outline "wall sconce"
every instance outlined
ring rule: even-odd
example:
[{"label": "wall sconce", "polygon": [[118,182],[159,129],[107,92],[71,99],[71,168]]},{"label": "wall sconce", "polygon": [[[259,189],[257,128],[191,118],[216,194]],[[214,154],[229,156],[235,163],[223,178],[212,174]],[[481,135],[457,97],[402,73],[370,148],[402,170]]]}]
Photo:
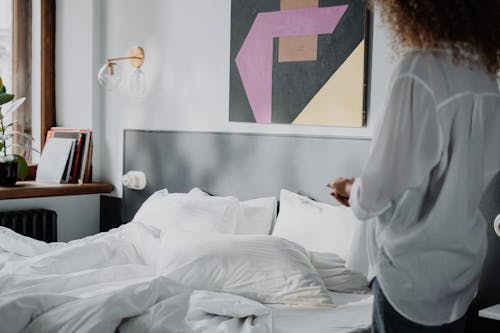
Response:
[{"label": "wall sconce", "polygon": [[121,67],[118,62],[125,60],[129,60],[130,65],[135,68],[128,78],[128,87],[133,94],[137,96],[143,96],[146,88],[144,72],[143,74],[141,67],[144,64],[145,58],[144,48],[140,47],[133,47],[129,52],[129,56],[125,57],[111,58],[106,59],[105,63],[98,72],[98,81],[106,90],[111,91],[118,89],[121,85],[123,81],[123,72]]}]

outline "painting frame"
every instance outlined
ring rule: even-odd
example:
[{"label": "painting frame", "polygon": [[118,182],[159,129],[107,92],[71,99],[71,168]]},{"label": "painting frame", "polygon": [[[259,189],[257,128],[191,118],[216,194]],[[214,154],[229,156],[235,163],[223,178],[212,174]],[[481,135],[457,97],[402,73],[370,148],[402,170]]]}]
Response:
[{"label": "painting frame", "polygon": [[[329,10],[331,18],[332,16],[334,7],[352,6],[345,10],[350,16],[341,17],[337,23],[340,27],[339,29],[340,33],[335,33],[335,27],[332,33],[326,33],[318,34],[318,58],[316,61],[304,60],[295,60],[296,64],[282,63],[277,60],[281,55],[281,36],[272,35],[273,44],[272,49],[272,88],[268,88],[266,93],[267,99],[272,106],[268,105],[266,114],[267,118],[256,119],[258,115],[253,108],[257,103],[251,104],[249,90],[242,81],[243,81],[238,61],[243,48],[250,38],[252,39],[250,30],[258,30],[254,27],[263,20],[257,20],[263,16],[270,16],[267,14],[273,14],[277,21],[275,25],[280,25],[280,12],[292,13],[296,11],[292,11],[281,10],[277,5],[286,0],[276,0],[273,2],[274,8],[270,5],[264,8],[258,6],[251,8],[253,4],[257,3],[261,0],[244,1],[246,0],[231,0],[231,19],[230,76],[229,109],[229,121],[232,122],[305,125],[342,127],[355,128],[366,128],[368,124],[368,109],[370,98],[370,91],[369,87],[371,67],[373,19],[373,13],[368,9],[366,0],[357,0],[349,2],[345,0],[318,1],[318,9],[321,8],[322,12]],[[354,126],[349,123],[308,122],[308,120],[301,122],[297,121],[299,114],[305,110],[312,114],[309,110],[310,108],[304,108],[305,103],[313,104],[310,100],[317,99],[316,94],[319,95],[319,90],[327,90],[322,88],[329,77],[338,76],[336,71],[340,72],[346,66],[347,60],[353,58],[354,52],[362,45],[363,49],[355,54],[357,58],[356,67],[348,67],[355,68],[357,74],[356,78],[351,85],[357,85],[349,91],[356,91],[356,96],[350,99],[356,103],[356,113],[353,113],[356,118],[356,125]],[[318,79],[319,85],[317,83],[308,85],[307,82],[302,85],[308,90],[304,97],[296,97],[301,99],[299,107],[286,105],[282,106],[285,111],[284,116],[275,113],[277,109],[283,114],[276,106],[280,107],[279,103],[285,100],[276,91],[288,89],[285,85],[279,86],[284,88],[276,89],[275,77],[281,78],[275,73],[279,72],[279,68],[298,68],[301,66],[312,68],[317,67],[323,77]],[[336,64],[328,58],[331,54],[321,50],[332,50],[332,44],[334,48],[342,44],[338,41],[344,42],[340,39],[350,32],[346,30],[354,24],[356,28],[356,37],[352,37],[346,44],[344,54],[336,55]],[[241,23],[243,20],[233,13],[241,8],[237,6],[244,7],[243,13],[251,13],[245,17],[255,15],[248,19],[243,27]],[[299,96],[301,91],[296,86],[290,89],[289,95],[295,96]],[[332,115],[327,106],[320,109],[323,114]],[[330,66],[326,71],[321,72],[323,62]],[[254,82],[264,82],[270,87],[268,80],[262,80],[254,79]],[[252,61],[255,57],[255,52],[252,57],[246,57]],[[265,44],[269,54],[270,45]],[[261,39],[261,44],[254,44],[261,47],[263,39]],[[311,75],[306,79],[314,80]],[[288,73],[284,76],[281,72],[280,76],[287,77]],[[257,73],[252,75],[257,76],[262,74]],[[314,13],[320,12],[315,8]],[[330,49],[324,48],[326,44]],[[254,102],[259,100],[254,97]],[[272,25],[270,29],[276,29]],[[262,96],[255,93],[254,96]],[[346,107],[343,110],[351,110]],[[347,72],[343,72],[344,77]],[[266,91],[262,87],[261,91]],[[268,98],[270,94],[273,98]],[[290,121],[290,119],[295,119],[295,121]],[[343,80],[343,82],[352,82]],[[303,13],[304,11],[296,10]],[[234,37],[239,34],[238,38]],[[343,112],[347,115],[347,111]],[[326,40],[328,44],[324,43]]]}]

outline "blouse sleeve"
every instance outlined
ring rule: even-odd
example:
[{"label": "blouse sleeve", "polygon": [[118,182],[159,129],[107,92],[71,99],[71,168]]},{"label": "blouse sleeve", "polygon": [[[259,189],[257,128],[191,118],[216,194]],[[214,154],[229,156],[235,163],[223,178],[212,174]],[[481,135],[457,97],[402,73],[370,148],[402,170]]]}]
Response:
[{"label": "blouse sleeve", "polygon": [[408,189],[419,186],[426,178],[434,166],[439,162],[443,143],[442,135],[437,117],[435,100],[432,91],[422,80],[411,74],[401,74],[393,82],[384,117],[372,144],[372,148],[362,174],[354,183],[351,191],[350,204],[355,214],[359,219],[364,220],[379,215],[392,206],[392,202],[398,198]]}]

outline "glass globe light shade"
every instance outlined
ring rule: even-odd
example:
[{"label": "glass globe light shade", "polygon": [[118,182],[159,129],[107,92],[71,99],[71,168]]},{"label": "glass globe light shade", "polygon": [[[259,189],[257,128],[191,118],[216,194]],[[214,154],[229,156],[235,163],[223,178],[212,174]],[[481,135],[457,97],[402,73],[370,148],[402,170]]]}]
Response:
[{"label": "glass globe light shade", "polygon": [[129,83],[129,89],[131,93],[132,94],[137,97],[144,97],[146,90],[146,83],[145,76],[143,72],[140,68],[136,68],[130,75],[128,85]]},{"label": "glass globe light shade", "polygon": [[122,71],[121,67],[116,63],[110,63],[106,62],[101,68],[98,73],[98,81],[106,90],[110,91],[115,90],[121,86],[122,80]]}]

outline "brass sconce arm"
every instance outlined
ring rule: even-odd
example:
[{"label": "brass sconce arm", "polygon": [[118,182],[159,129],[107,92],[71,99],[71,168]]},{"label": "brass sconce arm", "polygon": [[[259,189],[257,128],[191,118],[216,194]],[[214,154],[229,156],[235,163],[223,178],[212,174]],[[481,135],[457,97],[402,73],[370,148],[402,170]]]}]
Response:
[{"label": "brass sconce arm", "polygon": [[139,97],[144,95],[146,87],[144,74],[141,69],[145,61],[145,53],[143,47],[133,47],[129,52],[128,56],[120,57],[107,58],[105,62],[98,72],[97,78],[99,82],[106,90],[111,91],[120,88],[122,81],[122,69],[118,62],[121,61],[128,60],[130,64],[135,70],[129,74],[128,83],[129,89],[132,94]]},{"label": "brass sconce arm", "polygon": [[131,59],[145,59],[142,57],[118,57],[116,58],[110,58],[106,59],[107,62],[111,62],[115,61]]},{"label": "brass sconce arm", "polygon": [[129,60],[131,65],[135,68],[139,68],[143,65],[145,60],[145,56],[144,51],[142,47],[135,47],[130,50],[129,55],[130,56],[124,57],[107,58],[106,61],[109,64],[107,65],[111,67],[113,66],[113,62],[118,61],[125,60]]}]

